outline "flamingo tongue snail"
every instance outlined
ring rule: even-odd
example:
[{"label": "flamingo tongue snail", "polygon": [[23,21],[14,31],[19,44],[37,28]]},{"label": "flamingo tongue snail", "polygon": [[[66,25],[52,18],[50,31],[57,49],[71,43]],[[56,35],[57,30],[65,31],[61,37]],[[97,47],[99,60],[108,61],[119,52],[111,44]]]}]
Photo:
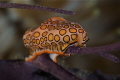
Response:
[{"label": "flamingo tongue snail", "polygon": [[29,48],[30,49],[30,53],[29,57],[25,58],[26,61],[30,61],[32,60],[38,55],[45,53],[53,54],[57,54],[55,58],[54,56],[54,62],[57,62],[56,58],[60,55],[65,56],[69,56],[69,54],[65,54],[65,52],[68,47],[68,46],[72,45],[81,47],[85,47],[86,43],[86,42],[88,39],[87,35],[84,29],[77,23],[72,22],[68,21],[61,17],[51,17],[53,18],[49,18],[44,21],[39,27],[27,30],[23,36],[23,40],[25,47]]}]

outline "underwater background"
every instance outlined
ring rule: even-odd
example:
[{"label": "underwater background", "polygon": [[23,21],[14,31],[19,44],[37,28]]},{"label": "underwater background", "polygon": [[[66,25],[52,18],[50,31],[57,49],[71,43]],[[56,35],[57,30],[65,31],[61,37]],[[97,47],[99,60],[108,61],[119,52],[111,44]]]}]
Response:
[{"label": "underwater background", "polygon": [[[94,47],[106,45],[118,42],[120,41],[120,1],[118,0],[11,0],[7,1],[0,0],[1,2],[16,3],[38,5],[49,7],[59,8],[67,10],[73,11],[77,14],[73,15],[69,15],[56,13],[51,12],[34,10],[20,9],[0,8],[0,55],[0,59],[5,60],[10,59],[14,60],[16,59],[20,59],[24,60],[25,57],[28,56],[29,52],[24,46],[22,41],[22,37],[25,31],[31,28],[33,28],[37,27],[46,19],[52,17],[62,17],[69,21],[76,22],[80,24],[86,31],[90,39],[87,43],[87,47]],[[88,72],[92,72],[96,70],[99,70],[104,73],[114,75],[120,75],[120,63],[114,63],[96,54],[93,54],[89,55],[81,55],[79,56],[77,55],[65,58],[60,58],[58,59],[60,64],[61,65],[66,68],[77,68],[84,71]],[[120,50],[118,51],[111,52],[109,53],[113,54],[119,58],[120,58]]]}]

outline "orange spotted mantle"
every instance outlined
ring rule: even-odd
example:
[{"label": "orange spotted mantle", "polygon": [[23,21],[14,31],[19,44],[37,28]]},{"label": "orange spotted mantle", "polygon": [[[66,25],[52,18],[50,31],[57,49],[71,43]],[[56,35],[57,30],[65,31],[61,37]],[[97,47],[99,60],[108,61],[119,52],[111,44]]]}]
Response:
[{"label": "orange spotted mantle", "polygon": [[29,61],[33,60],[37,55],[39,55],[45,53],[53,54],[57,54],[56,58],[55,56],[54,58],[54,62],[58,62],[56,60],[57,56],[61,55],[63,56],[67,56],[69,55],[64,53],[68,47],[68,46],[72,45],[82,47],[86,45],[87,37],[87,35],[84,29],[77,23],[72,22],[68,21],[63,18],[59,17],[53,17],[48,19],[47,19],[42,23],[41,24],[39,27],[33,29],[27,30],[23,36],[23,40],[25,47],[29,48],[30,49],[30,53],[29,57],[28,57],[24,60]]}]

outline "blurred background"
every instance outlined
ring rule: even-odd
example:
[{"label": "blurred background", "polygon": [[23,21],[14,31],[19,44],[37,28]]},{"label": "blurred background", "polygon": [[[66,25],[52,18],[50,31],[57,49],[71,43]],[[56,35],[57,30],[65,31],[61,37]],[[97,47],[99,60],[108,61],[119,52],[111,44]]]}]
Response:
[{"label": "blurred background", "polygon": [[[4,0],[0,0],[1,2],[16,3],[26,4],[39,5],[49,7],[59,8],[67,10],[73,11],[77,14],[73,15],[69,15],[56,13],[44,11],[31,10],[21,9],[0,8],[0,55],[0,59],[4,59],[4,60],[8,59],[12,59],[12,60],[16,59],[20,59],[24,60],[25,57],[28,56],[29,52],[24,46],[22,41],[22,37],[24,33],[27,29],[38,27],[45,19],[52,17],[62,17],[69,21],[76,22],[80,24],[85,29],[88,34],[88,36],[90,39],[87,44],[87,47],[94,47],[106,45],[118,42],[120,41],[120,0]],[[114,63],[96,54],[91,54],[93,55],[77,55],[65,58],[60,58],[58,59],[60,64],[61,65],[67,68],[77,68],[84,71],[88,72],[92,72],[96,70],[100,70],[102,72],[107,74],[120,75],[120,63]],[[120,57],[120,50],[118,51],[111,52],[109,53],[116,55],[119,59]]]}]

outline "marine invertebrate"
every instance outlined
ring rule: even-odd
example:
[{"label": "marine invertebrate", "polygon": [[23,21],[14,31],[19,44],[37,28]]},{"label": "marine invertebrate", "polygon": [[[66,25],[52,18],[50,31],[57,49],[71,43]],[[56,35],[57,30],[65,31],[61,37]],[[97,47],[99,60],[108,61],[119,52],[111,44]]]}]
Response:
[{"label": "marine invertebrate", "polygon": [[36,56],[44,53],[57,54],[57,55],[54,59],[55,62],[57,62],[56,59],[56,57],[60,55],[64,56],[68,56],[70,54],[64,54],[64,53],[68,47],[68,46],[72,45],[81,47],[85,47],[86,43],[88,39],[87,34],[83,28],[77,23],[72,22],[68,21],[63,18],[59,17],[51,17],[53,18],[49,18],[44,21],[39,27],[32,29],[26,31],[23,37],[23,41],[25,46],[31,50],[30,53],[31,53],[27,59],[26,57],[26,61],[28,61],[33,60]]},{"label": "marine invertebrate", "polygon": [[[66,80],[66,76],[67,74],[67,79],[70,80],[74,80],[72,79],[79,80],[77,79],[76,78],[74,75],[72,75],[63,68],[58,68],[59,65],[56,65],[56,64],[51,61],[53,60],[47,59],[50,57],[44,57],[44,55],[40,55],[37,60],[33,61],[35,60],[29,61],[29,62],[34,64],[43,70],[47,72],[49,72],[54,75],[58,77],[59,79]],[[91,48],[90,47],[86,48],[81,48],[73,46],[71,46],[69,47],[68,48],[66,51],[66,53],[68,49],[69,52],[71,49],[71,52],[69,53],[74,54],[93,54],[95,52],[100,52],[100,54],[102,54],[104,56],[104,52],[106,52],[110,50],[104,50],[107,49],[107,45],[106,47],[102,48],[99,50],[100,47],[96,47],[95,49],[95,47]],[[73,52],[74,50],[78,51],[79,49],[82,51],[78,52]],[[109,55],[105,55],[105,56],[109,56],[108,57],[108,59],[112,57],[109,57],[110,56]],[[114,48],[112,46],[110,47],[114,49],[117,47]],[[61,78],[61,73],[63,75]],[[116,46],[118,47],[120,46]],[[25,63],[27,63],[26,61]],[[23,79],[25,79],[24,77]],[[73,48],[70,48],[71,47]],[[48,66],[49,65],[51,66]]]},{"label": "marine invertebrate", "polygon": [[[48,19],[46,19],[42,24],[41,22],[41,26],[36,28],[32,29],[26,31],[24,37],[23,35],[23,39],[24,43],[27,48],[30,48],[31,51],[30,52],[31,54],[24,60],[28,61],[32,60],[38,55],[45,53],[53,54],[57,54],[54,58],[54,62],[57,62],[56,58],[60,55],[64,56],[68,56],[72,54],[82,54],[81,49],[83,52],[84,48],[78,48],[80,47],[84,47],[86,46],[86,42],[90,39],[87,36],[86,32],[85,31],[79,24],[72,22],[66,20],[60,17],[53,17]],[[102,51],[97,52],[99,55],[103,57],[116,63],[120,62],[119,61],[119,59],[113,55],[101,50]],[[71,47],[72,48],[68,48],[70,45]],[[98,49],[93,50],[95,51]],[[71,46],[72,44],[74,46]],[[87,53],[90,54],[90,52]],[[87,51],[89,50],[84,50]],[[68,53],[70,54],[65,54]],[[95,53],[94,51],[93,53]],[[85,54],[84,52],[83,54]],[[74,51],[71,51],[72,50]],[[76,52],[77,51],[79,52]]]}]

